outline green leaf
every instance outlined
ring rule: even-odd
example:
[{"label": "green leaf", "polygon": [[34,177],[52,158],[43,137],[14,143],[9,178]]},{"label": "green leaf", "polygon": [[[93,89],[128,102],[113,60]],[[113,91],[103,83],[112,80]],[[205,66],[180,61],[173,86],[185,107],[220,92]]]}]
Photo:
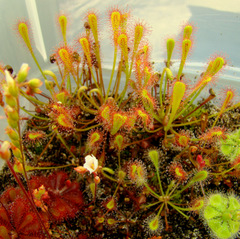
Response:
[{"label": "green leaf", "polygon": [[227,202],[228,203],[226,199],[227,198],[225,198],[220,194],[216,194],[212,195],[209,199],[209,203],[208,204],[216,208],[217,208],[217,210],[222,212],[226,210],[227,206]]},{"label": "green leaf", "polygon": [[235,211],[240,209],[240,204],[238,200],[233,196],[230,196],[229,199],[229,205],[228,209],[231,210],[235,210]]},{"label": "green leaf", "polygon": [[204,211],[204,218],[207,220],[211,219],[215,217],[220,217],[222,213],[216,210],[216,208],[215,208],[210,205],[211,206],[207,206]]},{"label": "green leaf", "polygon": [[209,225],[212,230],[217,236],[220,239],[226,239],[232,236],[231,231],[230,231],[227,223],[226,222],[222,223],[220,223],[222,222],[216,219],[212,219],[209,223]]}]

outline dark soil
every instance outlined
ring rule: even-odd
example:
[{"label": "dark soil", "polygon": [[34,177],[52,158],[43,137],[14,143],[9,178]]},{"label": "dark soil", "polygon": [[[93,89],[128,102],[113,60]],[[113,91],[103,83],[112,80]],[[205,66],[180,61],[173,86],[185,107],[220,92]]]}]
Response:
[{"label": "dark soil", "polygon": [[[64,221],[56,224],[52,223],[50,227],[52,238],[102,238],[106,239],[131,238],[150,238],[155,235],[150,234],[145,222],[149,216],[157,209],[154,206],[144,210],[142,206],[156,202],[155,198],[147,194],[143,187],[139,188],[129,184],[120,184],[119,188],[115,196],[117,203],[117,209],[108,213],[104,207],[104,203],[109,197],[113,195],[117,187],[117,183],[111,181],[100,175],[101,181],[97,189],[95,203],[89,188],[89,182],[88,177],[77,174],[71,166],[63,170],[68,172],[71,182],[75,180],[79,181],[83,192],[85,204],[74,219]],[[148,148],[156,148],[161,152],[160,167],[160,173],[164,191],[172,179],[167,169],[169,165],[182,150],[178,147],[173,147],[167,148],[163,146],[162,137],[155,136],[147,141],[147,149],[143,144],[139,144],[125,148],[121,155],[121,161],[123,166],[123,170],[127,170],[128,162],[135,159],[141,160],[146,167],[148,174],[148,182],[157,192],[158,188],[156,177],[152,163],[145,157],[145,153]],[[157,236],[162,236],[163,239],[196,239],[211,238],[209,233],[198,213],[189,213],[190,219],[188,220],[181,215],[175,210],[169,207],[169,211],[165,217],[164,212],[161,214],[163,229]],[[67,151],[59,141],[55,140],[50,145],[50,149],[46,150],[40,161],[36,160],[39,154],[30,147],[27,152],[29,164],[36,166],[57,166],[70,164],[74,161]],[[203,183],[203,187],[206,194],[217,191],[224,192],[229,192],[233,191],[238,195],[240,182],[239,177],[229,174],[223,177],[210,177],[207,181]],[[238,125],[240,116],[238,108],[235,111],[228,112],[219,120],[218,125],[226,128],[228,132],[234,131]],[[195,185],[182,193],[178,202],[186,207],[195,199],[203,196],[200,185]],[[10,186],[18,186],[7,167],[4,166],[0,174],[1,193]],[[117,152],[106,146],[106,151],[105,166],[117,171]],[[105,224],[96,224],[96,218],[104,214],[118,221],[117,225],[110,227]],[[194,168],[186,155],[183,154],[180,160],[185,170],[193,175]],[[77,147],[76,155],[83,155],[83,151],[80,147],[77,139],[66,138],[66,142],[70,145],[73,145]],[[38,170],[28,176],[34,175],[49,174],[52,170]],[[193,130],[192,134],[197,137],[201,131],[199,125]],[[85,157],[81,156],[79,162],[73,162],[83,166]],[[87,137],[87,133],[81,135],[82,146]],[[223,156],[217,155],[217,160],[224,161]],[[210,126],[214,119],[210,119],[208,123]],[[215,107],[207,105],[212,108],[212,112],[215,111]],[[168,230],[166,230],[166,220],[167,218]],[[47,144],[47,139],[41,147]],[[211,168],[205,168],[211,172]]]}]

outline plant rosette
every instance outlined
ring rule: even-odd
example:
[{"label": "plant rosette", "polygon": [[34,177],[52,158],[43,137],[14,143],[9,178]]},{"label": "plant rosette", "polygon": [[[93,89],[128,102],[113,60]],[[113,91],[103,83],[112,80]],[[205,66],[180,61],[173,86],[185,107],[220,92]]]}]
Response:
[{"label": "plant rosette", "polygon": [[228,195],[220,193],[212,194],[206,199],[205,206],[202,210],[202,217],[205,223],[210,229],[212,233],[213,238],[225,239],[232,238],[236,238],[237,235],[240,229],[240,212],[239,214],[240,206],[240,200],[233,194]]}]

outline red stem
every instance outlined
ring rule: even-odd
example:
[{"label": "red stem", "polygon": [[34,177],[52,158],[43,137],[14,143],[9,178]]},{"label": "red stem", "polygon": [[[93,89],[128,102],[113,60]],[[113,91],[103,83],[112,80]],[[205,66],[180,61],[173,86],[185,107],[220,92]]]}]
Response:
[{"label": "red stem", "polygon": [[39,221],[40,221],[41,225],[45,231],[47,235],[48,238],[51,239],[51,238],[41,218],[38,211],[37,210],[34,203],[33,202],[30,198],[21,181],[16,173],[13,168],[9,160],[8,159],[7,164],[8,166],[15,179],[25,195],[27,199],[31,205],[35,212],[37,216]]}]

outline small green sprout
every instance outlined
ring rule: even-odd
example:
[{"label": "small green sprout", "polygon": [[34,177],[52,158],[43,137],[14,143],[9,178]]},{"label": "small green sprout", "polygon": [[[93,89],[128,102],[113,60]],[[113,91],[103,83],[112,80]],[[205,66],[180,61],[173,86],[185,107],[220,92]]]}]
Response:
[{"label": "small green sprout", "polygon": [[216,193],[211,195],[207,200],[206,205],[203,209],[203,218],[204,220],[211,230],[214,236],[220,239],[234,238],[238,233],[240,229],[240,203],[236,196],[232,194],[230,195],[225,195],[220,193]]}]

